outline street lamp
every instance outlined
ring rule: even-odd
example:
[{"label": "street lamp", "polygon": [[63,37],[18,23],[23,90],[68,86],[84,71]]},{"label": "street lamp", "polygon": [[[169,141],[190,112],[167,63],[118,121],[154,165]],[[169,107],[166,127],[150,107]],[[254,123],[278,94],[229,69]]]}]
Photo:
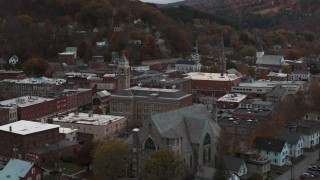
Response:
[{"label": "street lamp", "polygon": [[290,180],[294,180],[294,166],[292,162],[292,156],[291,158],[288,154],[286,157],[286,164],[288,164],[291,168],[291,176]]}]

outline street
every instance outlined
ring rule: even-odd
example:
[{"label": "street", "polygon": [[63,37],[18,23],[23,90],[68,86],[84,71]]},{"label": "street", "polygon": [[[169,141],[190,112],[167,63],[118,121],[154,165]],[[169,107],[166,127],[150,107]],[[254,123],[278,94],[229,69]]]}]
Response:
[{"label": "street", "polygon": [[[316,163],[318,160],[318,158],[319,150],[317,150],[313,152],[304,152],[305,158],[305,159],[298,164],[294,166],[293,170],[294,172],[294,179],[299,179],[300,175],[307,171],[308,167],[312,164]],[[274,179],[277,180],[290,180],[291,178],[291,169],[290,169],[284,173],[276,178]]]}]

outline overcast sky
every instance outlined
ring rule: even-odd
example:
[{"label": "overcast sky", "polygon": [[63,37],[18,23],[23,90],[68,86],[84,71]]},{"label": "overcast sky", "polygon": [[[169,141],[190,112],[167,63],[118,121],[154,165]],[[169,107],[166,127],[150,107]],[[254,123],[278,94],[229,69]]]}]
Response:
[{"label": "overcast sky", "polygon": [[140,1],[146,2],[150,2],[160,4],[164,4],[176,2],[181,1],[183,0],[142,0]]}]

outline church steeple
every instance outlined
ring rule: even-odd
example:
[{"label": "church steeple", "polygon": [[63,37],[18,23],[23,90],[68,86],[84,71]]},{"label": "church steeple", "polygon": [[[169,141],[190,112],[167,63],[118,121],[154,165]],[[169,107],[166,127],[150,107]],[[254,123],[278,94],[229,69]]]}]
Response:
[{"label": "church steeple", "polygon": [[222,77],[224,73],[225,75],[226,69],[226,61],[224,49],[224,40],[222,36],[220,44],[220,51],[219,64],[218,62],[219,66],[219,71],[221,74]]}]

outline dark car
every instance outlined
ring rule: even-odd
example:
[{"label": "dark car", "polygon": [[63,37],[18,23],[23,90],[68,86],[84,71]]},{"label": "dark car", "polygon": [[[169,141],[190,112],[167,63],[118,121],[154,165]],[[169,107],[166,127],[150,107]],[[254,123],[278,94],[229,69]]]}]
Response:
[{"label": "dark car", "polygon": [[48,172],[50,173],[48,174],[55,175],[60,173],[60,172],[56,170],[52,170]]}]

